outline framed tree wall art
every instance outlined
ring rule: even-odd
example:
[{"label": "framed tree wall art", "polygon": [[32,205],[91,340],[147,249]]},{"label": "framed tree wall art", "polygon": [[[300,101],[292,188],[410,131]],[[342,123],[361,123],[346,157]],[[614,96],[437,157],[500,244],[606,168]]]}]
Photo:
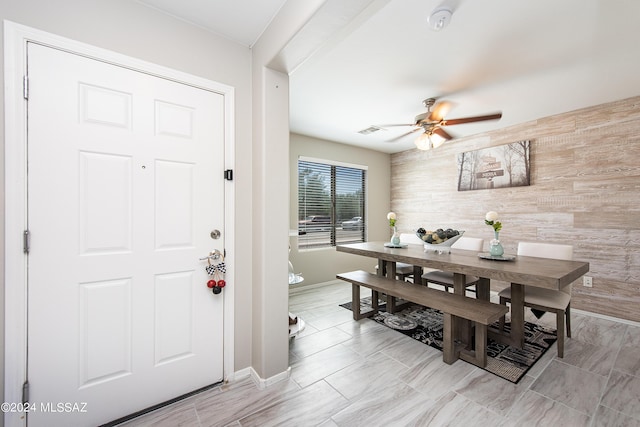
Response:
[{"label": "framed tree wall art", "polygon": [[462,191],[497,188],[524,186],[530,185],[530,141],[526,140],[458,154],[457,162],[458,170],[458,191]]}]

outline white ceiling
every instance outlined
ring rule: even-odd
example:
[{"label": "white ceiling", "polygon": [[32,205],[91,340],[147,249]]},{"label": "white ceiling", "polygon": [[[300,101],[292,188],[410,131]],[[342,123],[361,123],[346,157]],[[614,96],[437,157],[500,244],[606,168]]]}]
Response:
[{"label": "white ceiling", "polygon": [[[425,111],[421,101],[431,96],[452,102],[454,106],[446,117],[450,119],[503,111],[500,121],[446,127],[449,134],[459,137],[480,133],[564,112],[638,95],[640,91],[640,6],[639,0],[544,0],[528,1],[462,0],[368,0],[369,6],[320,46],[313,47],[314,54],[297,66],[290,75],[291,108],[291,131],[298,133],[387,152],[395,152],[413,148],[414,134],[394,143],[385,142],[413,128],[392,127],[366,136],[356,132],[372,125],[411,123],[416,115]],[[285,1],[281,0],[140,0],[248,46],[252,45]],[[426,18],[442,4],[454,10],[450,25],[439,32],[431,31]],[[333,23],[345,18],[337,13]],[[342,0],[334,4],[356,2],[352,0]]]},{"label": "white ceiling", "polygon": [[286,0],[137,0],[138,2],[164,12],[178,18],[196,25],[244,46],[250,47],[254,44],[277,13]]}]

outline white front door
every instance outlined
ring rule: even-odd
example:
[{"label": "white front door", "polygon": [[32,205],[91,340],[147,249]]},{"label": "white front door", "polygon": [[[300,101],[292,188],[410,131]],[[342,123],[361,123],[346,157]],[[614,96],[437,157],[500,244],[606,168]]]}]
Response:
[{"label": "white front door", "polygon": [[212,240],[211,231],[224,229],[224,95],[37,44],[28,43],[28,224],[32,239],[28,261],[28,351],[27,364],[31,403],[36,409],[28,414],[29,426],[90,426],[104,423],[223,380],[223,294],[214,295],[207,286],[206,261],[198,260],[216,249],[224,252],[224,236]]}]

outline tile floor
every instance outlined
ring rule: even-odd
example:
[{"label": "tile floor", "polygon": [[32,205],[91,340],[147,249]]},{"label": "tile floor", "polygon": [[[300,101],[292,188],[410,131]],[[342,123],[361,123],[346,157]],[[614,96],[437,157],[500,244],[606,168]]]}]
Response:
[{"label": "tile floor", "polygon": [[[291,378],[259,391],[249,378],[215,388],[122,425],[132,426],[383,426],[640,426],[640,327],[577,313],[572,314],[572,338],[567,340],[564,359],[557,359],[555,344],[516,386],[463,361],[449,365],[443,364],[441,352],[367,319],[354,322],[349,311],[337,305],[351,299],[350,284],[336,283],[320,287],[297,288],[290,292],[290,310],[305,320],[307,327],[290,342]],[[546,315],[539,321],[555,328],[553,316]],[[528,312],[528,320],[535,320]]]}]

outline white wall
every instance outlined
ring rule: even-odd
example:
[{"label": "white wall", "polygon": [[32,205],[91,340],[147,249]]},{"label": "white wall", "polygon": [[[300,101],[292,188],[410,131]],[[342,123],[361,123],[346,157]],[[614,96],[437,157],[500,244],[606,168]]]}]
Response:
[{"label": "white wall", "polygon": [[[297,229],[298,206],[297,197],[297,162],[299,157],[303,156],[368,166],[367,177],[367,204],[366,209],[368,228],[368,240],[389,240],[390,230],[386,216],[389,211],[391,197],[390,192],[390,155],[379,152],[291,133],[290,140],[289,165],[290,181],[290,196],[289,225],[292,230]],[[336,252],[335,248],[327,248],[297,251],[297,237],[290,237],[291,249],[290,258],[296,273],[301,273],[305,279],[302,286],[334,280],[337,273],[358,269],[373,271],[374,264],[371,259],[343,253]]]},{"label": "white wall", "polygon": [[[3,0],[0,4],[0,19],[14,22],[192,74],[235,87],[235,115],[239,120],[235,129],[237,161],[234,177],[236,189],[236,212],[235,223],[240,225],[235,235],[238,268],[234,282],[235,288],[235,368],[239,370],[251,365],[251,297],[252,271],[250,267],[252,255],[251,246],[252,223],[251,214],[251,181],[252,169],[251,146],[251,128],[247,124],[251,117],[251,53],[249,49],[228,41],[203,30],[150,9],[130,0]],[[0,158],[0,187],[2,192],[0,214],[4,224],[4,185],[16,185],[4,182],[4,158]],[[4,122],[0,120],[0,156],[4,156],[4,145],[12,142],[4,140]],[[0,323],[4,319],[4,291],[0,295]],[[1,257],[0,274],[4,277],[4,245],[0,249]],[[0,360],[1,377],[4,383],[4,360]],[[0,63],[4,58],[3,39],[0,49]],[[4,117],[4,108],[0,103],[0,117]],[[16,233],[2,228],[2,241],[6,232]],[[0,335],[4,330],[4,325],[0,324]],[[4,349],[4,335],[0,340]],[[0,351],[0,359],[5,354]]]},{"label": "white wall", "polygon": [[289,85],[288,70],[273,68],[274,59],[308,21],[325,0],[308,0],[303,2],[291,1],[286,3],[253,48],[252,80],[253,88],[253,204],[252,208],[254,232],[251,237],[253,245],[253,320],[252,365],[256,373],[266,384],[286,377],[288,370],[288,286],[287,251],[288,219],[286,214],[289,201],[288,192],[281,190],[288,187],[289,113]]}]

